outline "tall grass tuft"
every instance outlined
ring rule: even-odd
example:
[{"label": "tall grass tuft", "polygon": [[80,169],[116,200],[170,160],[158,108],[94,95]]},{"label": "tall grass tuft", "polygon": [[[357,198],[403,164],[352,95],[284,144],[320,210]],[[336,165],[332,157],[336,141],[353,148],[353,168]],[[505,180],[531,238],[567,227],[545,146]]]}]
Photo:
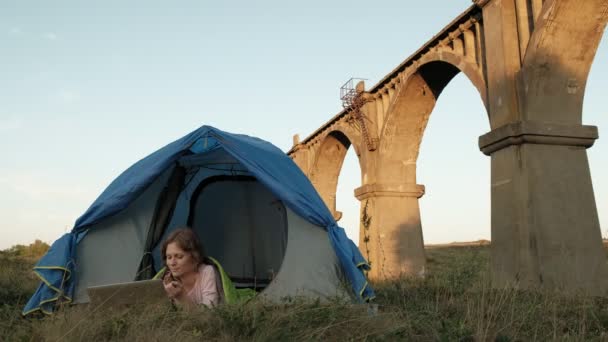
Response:
[{"label": "tall grass tuft", "polygon": [[23,258],[0,250],[0,340],[2,340],[2,336],[9,336],[8,340],[28,340],[31,333],[29,322],[21,317],[21,309],[35,290],[38,285],[38,280],[31,270],[34,263],[32,260]]}]

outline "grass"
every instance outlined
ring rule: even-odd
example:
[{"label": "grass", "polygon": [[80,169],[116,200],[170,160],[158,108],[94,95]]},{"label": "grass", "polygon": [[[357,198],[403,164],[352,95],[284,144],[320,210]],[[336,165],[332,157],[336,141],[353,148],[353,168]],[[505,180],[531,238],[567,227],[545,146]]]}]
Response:
[{"label": "grass", "polygon": [[20,311],[27,301],[38,285],[38,280],[31,271],[34,261],[15,256],[9,253],[0,252],[0,341],[4,336],[8,341],[17,340],[28,341],[31,334],[31,328],[30,323],[21,318]]},{"label": "grass", "polygon": [[38,283],[26,271],[28,261],[0,259],[0,280],[2,301],[0,335],[10,341],[46,340],[51,341],[160,341],[173,340],[186,341],[213,340],[217,341],[334,340],[373,341],[388,340],[443,341],[520,341],[537,340],[608,341],[608,298],[565,295],[558,293],[519,291],[511,289],[498,290],[488,287],[489,246],[428,248],[428,276],[424,279],[405,278],[393,281],[373,284],[377,294],[375,302],[378,306],[378,314],[371,314],[366,306],[354,305],[338,300],[323,302],[294,299],[277,306],[255,301],[240,305],[223,306],[213,310],[203,309],[193,312],[180,311],[164,306],[131,307],[127,309],[95,310],[82,306],[64,308],[54,315],[40,319],[21,319],[19,314],[24,302]]}]

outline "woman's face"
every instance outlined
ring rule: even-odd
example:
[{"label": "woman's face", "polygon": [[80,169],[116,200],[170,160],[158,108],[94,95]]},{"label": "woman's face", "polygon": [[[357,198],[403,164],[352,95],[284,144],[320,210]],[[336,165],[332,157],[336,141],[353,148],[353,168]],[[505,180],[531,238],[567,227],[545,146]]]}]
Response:
[{"label": "woman's face", "polygon": [[191,253],[187,252],[180,248],[178,244],[174,242],[172,242],[167,245],[166,254],[166,262],[167,266],[171,272],[174,277],[181,277],[185,274],[187,274],[190,272],[196,272],[197,264]]}]

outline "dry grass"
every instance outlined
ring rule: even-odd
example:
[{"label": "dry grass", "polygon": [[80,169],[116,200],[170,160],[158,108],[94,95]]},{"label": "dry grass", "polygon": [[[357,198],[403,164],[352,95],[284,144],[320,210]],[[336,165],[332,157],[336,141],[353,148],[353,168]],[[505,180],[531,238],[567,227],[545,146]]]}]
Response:
[{"label": "dry grass", "polygon": [[0,332],[7,340],[86,341],[161,341],[172,340],[187,341],[212,340],[216,341],[333,340],[352,340],[479,341],[572,340],[577,341],[608,340],[608,299],[604,297],[590,297],[514,290],[510,289],[496,290],[489,287],[488,274],[489,247],[485,246],[466,246],[428,249],[429,275],[426,279],[403,279],[374,285],[378,296],[374,302],[379,306],[377,315],[369,312],[366,306],[353,305],[337,300],[324,303],[294,298],[281,305],[271,305],[258,301],[240,305],[224,306],[213,310],[201,309],[195,312],[186,312],[163,306],[134,307],[104,311],[83,307],[68,307],[52,316],[41,319],[27,320],[19,318],[18,313],[23,303],[23,292],[14,292],[12,302],[5,304],[0,314],[3,321]]}]

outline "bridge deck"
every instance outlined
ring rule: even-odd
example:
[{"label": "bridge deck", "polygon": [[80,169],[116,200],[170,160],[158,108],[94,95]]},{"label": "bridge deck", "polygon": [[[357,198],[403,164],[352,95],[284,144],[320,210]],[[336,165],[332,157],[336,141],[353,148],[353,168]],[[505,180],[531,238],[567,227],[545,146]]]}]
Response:
[{"label": "bridge deck", "polygon": [[[438,33],[429,40],[420,48],[401,63],[370,89],[368,92],[373,94],[378,91],[401,72],[411,65],[433,46],[436,42],[444,39],[461,24],[474,17],[481,21],[481,8],[474,4],[467,9],[446,26]],[[305,144],[319,134],[326,128],[341,118],[347,113],[346,110],[342,110],[311,134],[301,141],[301,144]],[[294,151],[294,146],[286,153],[289,154]]]}]

